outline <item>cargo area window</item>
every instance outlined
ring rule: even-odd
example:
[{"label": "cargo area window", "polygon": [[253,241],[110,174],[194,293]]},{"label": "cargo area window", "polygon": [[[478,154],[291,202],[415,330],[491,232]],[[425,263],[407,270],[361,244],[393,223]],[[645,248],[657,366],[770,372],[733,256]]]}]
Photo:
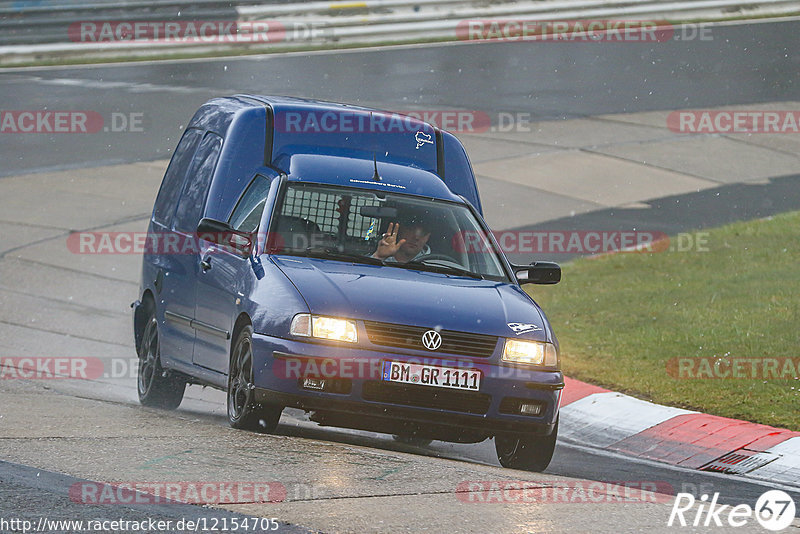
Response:
[{"label": "cargo area window", "polygon": [[177,208],[173,228],[178,231],[190,233],[195,231],[204,209],[207,196],[222,146],[222,138],[208,131],[204,137],[192,161]]},{"label": "cargo area window", "polygon": [[186,177],[188,168],[202,137],[202,130],[190,129],[185,132],[174,153],[161,185],[155,204],[152,217],[155,222],[167,228],[172,227],[172,217],[175,212],[176,203]]}]

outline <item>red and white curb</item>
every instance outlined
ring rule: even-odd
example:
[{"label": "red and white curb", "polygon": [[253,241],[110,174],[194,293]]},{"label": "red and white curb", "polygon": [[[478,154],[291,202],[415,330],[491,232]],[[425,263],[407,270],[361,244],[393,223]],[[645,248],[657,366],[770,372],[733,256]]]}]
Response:
[{"label": "red and white curb", "polygon": [[795,485],[800,483],[800,433],[764,425],[654,404],[566,377],[566,384],[562,398],[559,437],[632,456],[700,470],[737,474]]}]

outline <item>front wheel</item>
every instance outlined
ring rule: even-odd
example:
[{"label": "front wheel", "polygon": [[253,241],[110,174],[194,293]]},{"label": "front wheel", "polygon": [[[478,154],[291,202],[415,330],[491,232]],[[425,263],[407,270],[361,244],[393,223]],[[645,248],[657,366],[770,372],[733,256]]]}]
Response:
[{"label": "front wheel", "polygon": [[254,377],[253,368],[252,327],[247,325],[239,331],[232,349],[228,379],[227,394],[227,412],[230,425],[234,428],[266,433],[273,432],[277,427],[282,410],[282,406],[266,405],[255,402],[254,397]]},{"label": "front wheel", "polygon": [[139,358],[137,384],[138,397],[141,405],[170,410],[176,409],[182,401],[186,385],[186,381],[179,377],[171,375],[162,368],[160,360],[160,348],[157,323],[154,313],[151,313],[143,332],[139,352]]},{"label": "front wheel", "polygon": [[538,472],[543,471],[550,463],[553,455],[557,439],[558,425],[558,420],[550,436],[505,436],[501,435],[495,436],[495,446],[498,459],[502,467]]}]

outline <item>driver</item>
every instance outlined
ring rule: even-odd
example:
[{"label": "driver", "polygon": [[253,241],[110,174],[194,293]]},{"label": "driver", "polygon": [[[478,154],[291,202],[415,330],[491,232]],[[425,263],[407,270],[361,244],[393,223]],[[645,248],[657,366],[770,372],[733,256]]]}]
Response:
[{"label": "driver", "polygon": [[411,217],[401,226],[400,222],[389,223],[387,230],[380,241],[376,250],[372,257],[389,262],[406,263],[413,260],[431,253],[430,247],[427,245],[431,232],[424,220],[418,217]]}]

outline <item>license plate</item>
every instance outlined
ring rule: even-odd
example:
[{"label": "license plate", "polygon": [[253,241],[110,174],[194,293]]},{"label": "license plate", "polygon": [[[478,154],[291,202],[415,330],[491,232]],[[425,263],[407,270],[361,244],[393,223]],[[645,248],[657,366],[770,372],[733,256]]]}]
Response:
[{"label": "license plate", "polygon": [[385,361],[383,365],[382,378],[385,381],[454,389],[476,391],[480,389],[481,377],[481,371],[429,365],[389,361]]}]

